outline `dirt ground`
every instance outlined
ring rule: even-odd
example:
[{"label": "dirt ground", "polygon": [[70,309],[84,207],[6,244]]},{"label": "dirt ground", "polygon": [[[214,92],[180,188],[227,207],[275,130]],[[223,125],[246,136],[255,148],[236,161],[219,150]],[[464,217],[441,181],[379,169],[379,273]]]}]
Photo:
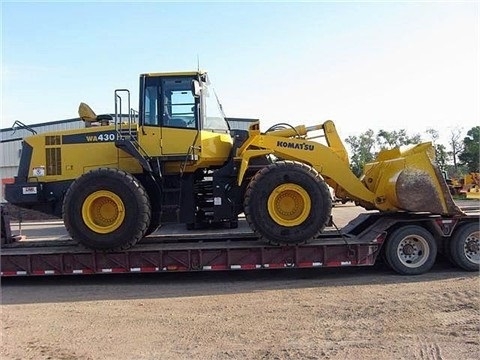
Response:
[{"label": "dirt ground", "polygon": [[480,359],[480,289],[479,274],[463,272],[440,260],[429,273],[413,277],[399,276],[380,264],[372,268],[298,269],[203,273],[177,273],[28,278],[9,278],[2,281],[1,318],[2,333],[0,359],[299,359]]}]

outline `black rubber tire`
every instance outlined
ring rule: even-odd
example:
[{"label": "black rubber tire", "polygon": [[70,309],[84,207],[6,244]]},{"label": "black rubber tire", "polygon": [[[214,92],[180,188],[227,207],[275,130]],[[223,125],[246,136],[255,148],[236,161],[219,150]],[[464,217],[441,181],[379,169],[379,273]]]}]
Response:
[{"label": "black rubber tire", "polygon": [[162,195],[161,189],[158,184],[159,180],[154,178],[153,176],[135,176],[141,183],[144,187],[147,193],[150,200],[151,210],[151,217],[149,225],[143,237],[145,237],[151,234],[157,230],[161,224],[161,211]]},{"label": "black rubber tire", "polygon": [[[290,161],[280,161],[269,165],[257,172],[250,182],[246,190],[244,204],[244,210],[247,221],[254,232],[261,238],[273,244],[293,245],[303,243],[317,236],[323,230],[330,218],[332,207],[330,192],[325,182],[315,169],[303,163]],[[292,226],[283,226],[276,222],[270,215],[268,209],[268,198],[275,188],[286,183],[292,183],[300,187],[307,192],[311,202],[310,212],[304,221],[298,225]]]},{"label": "black rubber tire", "polygon": [[480,231],[478,223],[468,223],[462,225],[455,231],[450,240],[450,260],[457,266],[467,271],[479,271],[480,267]]},{"label": "black rubber tire", "polygon": [[[146,191],[139,181],[131,175],[121,170],[109,168],[99,168],[86,173],[73,182],[66,193],[63,203],[63,217],[66,228],[73,240],[89,248],[100,250],[108,250],[115,251],[128,249],[137,243],[144,235],[150,222],[151,213],[150,202]],[[100,233],[93,230],[85,223],[82,213],[82,206],[89,195],[102,190],[108,191],[119,197],[123,204],[125,211],[124,219],[118,228],[108,233]]]},{"label": "black rubber tire", "polygon": [[[385,247],[385,257],[390,267],[396,272],[403,275],[418,275],[429,271],[435,262],[437,253],[437,245],[433,236],[429,231],[422,227],[417,225],[410,225],[401,227],[395,230],[387,237]],[[414,252],[410,255],[408,250]]]},{"label": "black rubber tire", "polygon": [[150,222],[150,223],[145,232],[144,237],[145,237],[151,234],[156,231],[159,227],[161,223],[161,217],[160,212],[154,212],[152,211]]}]

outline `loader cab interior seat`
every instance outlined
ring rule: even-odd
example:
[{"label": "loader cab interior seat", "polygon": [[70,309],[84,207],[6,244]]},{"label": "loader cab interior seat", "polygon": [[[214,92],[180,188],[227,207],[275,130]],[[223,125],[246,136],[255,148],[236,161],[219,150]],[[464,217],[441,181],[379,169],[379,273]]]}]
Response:
[{"label": "loader cab interior seat", "polygon": [[97,116],[97,120],[102,126],[106,126],[110,124],[110,121],[113,121],[113,117],[112,116],[107,114],[102,114],[104,115],[99,115]]},{"label": "loader cab interior seat", "polygon": [[163,124],[164,126],[180,128],[185,128],[187,127],[187,123],[183,120],[177,117],[171,115],[171,106],[167,97],[164,98],[163,120]]},{"label": "loader cab interior seat", "polygon": [[79,106],[78,112],[79,116],[84,122],[86,127],[99,126],[97,125],[104,126],[108,126],[113,119],[111,115],[106,114],[97,116],[93,110],[87,104],[82,102]]},{"label": "loader cab interior seat", "polygon": [[187,123],[184,120],[176,118],[169,118],[167,123],[165,124],[168,126],[181,128],[185,128],[187,127]]}]

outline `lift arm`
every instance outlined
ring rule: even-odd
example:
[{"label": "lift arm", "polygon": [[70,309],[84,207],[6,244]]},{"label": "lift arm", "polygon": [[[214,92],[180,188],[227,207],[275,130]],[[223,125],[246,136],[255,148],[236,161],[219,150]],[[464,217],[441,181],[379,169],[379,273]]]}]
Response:
[{"label": "lift arm", "polygon": [[[445,186],[443,178],[433,162],[431,144],[427,143],[420,144],[410,149],[404,150],[398,148],[381,152],[375,162],[366,165],[364,174],[361,178],[357,178],[350,168],[347,152],[338,134],[332,121],[328,121],[323,124],[307,127],[302,125],[295,127],[271,131],[261,134],[257,126],[250,129],[250,136],[237,152],[237,158],[241,160],[240,170],[238,176],[238,183],[241,184],[250,159],[256,156],[262,156],[267,153],[283,159],[297,161],[308,164],[318,171],[325,179],[328,184],[332,186],[342,194],[358,202],[367,209],[377,209],[383,211],[398,211],[429,212],[439,214],[463,214],[455,205]],[[328,145],[324,145],[306,138],[307,132],[321,129]]]}]

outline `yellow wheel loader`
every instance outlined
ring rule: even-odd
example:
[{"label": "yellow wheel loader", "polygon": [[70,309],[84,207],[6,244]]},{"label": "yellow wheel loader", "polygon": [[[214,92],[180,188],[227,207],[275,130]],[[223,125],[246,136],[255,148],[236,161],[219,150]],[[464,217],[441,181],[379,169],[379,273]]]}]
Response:
[{"label": "yellow wheel loader", "polygon": [[[248,131],[230,130],[213,88],[205,71],[141,74],[140,79],[139,110],[137,116],[130,108],[130,92],[124,89],[115,91],[115,116],[97,115],[83,102],[79,108],[79,115],[85,122],[85,128],[34,135],[24,139],[18,175],[14,183],[5,185],[5,197],[10,203],[63,217],[67,229],[73,239],[90,248],[108,250],[127,249],[166,222],[184,222],[190,229],[208,225],[237,226],[238,216],[243,211],[249,224],[258,237],[274,244],[298,244],[317,237],[330,219],[332,202],[328,186],[333,188],[337,197],[352,200],[368,209],[376,209],[386,212],[423,212],[452,215],[462,212],[455,206],[442,176],[433,163],[433,150],[428,142],[411,148],[382,151],[376,161],[366,166],[362,177],[357,178],[350,169],[347,153],[332,121],[308,127],[279,124],[262,133],[257,122]],[[127,117],[122,112],[122,101],[127,103]]]}]

